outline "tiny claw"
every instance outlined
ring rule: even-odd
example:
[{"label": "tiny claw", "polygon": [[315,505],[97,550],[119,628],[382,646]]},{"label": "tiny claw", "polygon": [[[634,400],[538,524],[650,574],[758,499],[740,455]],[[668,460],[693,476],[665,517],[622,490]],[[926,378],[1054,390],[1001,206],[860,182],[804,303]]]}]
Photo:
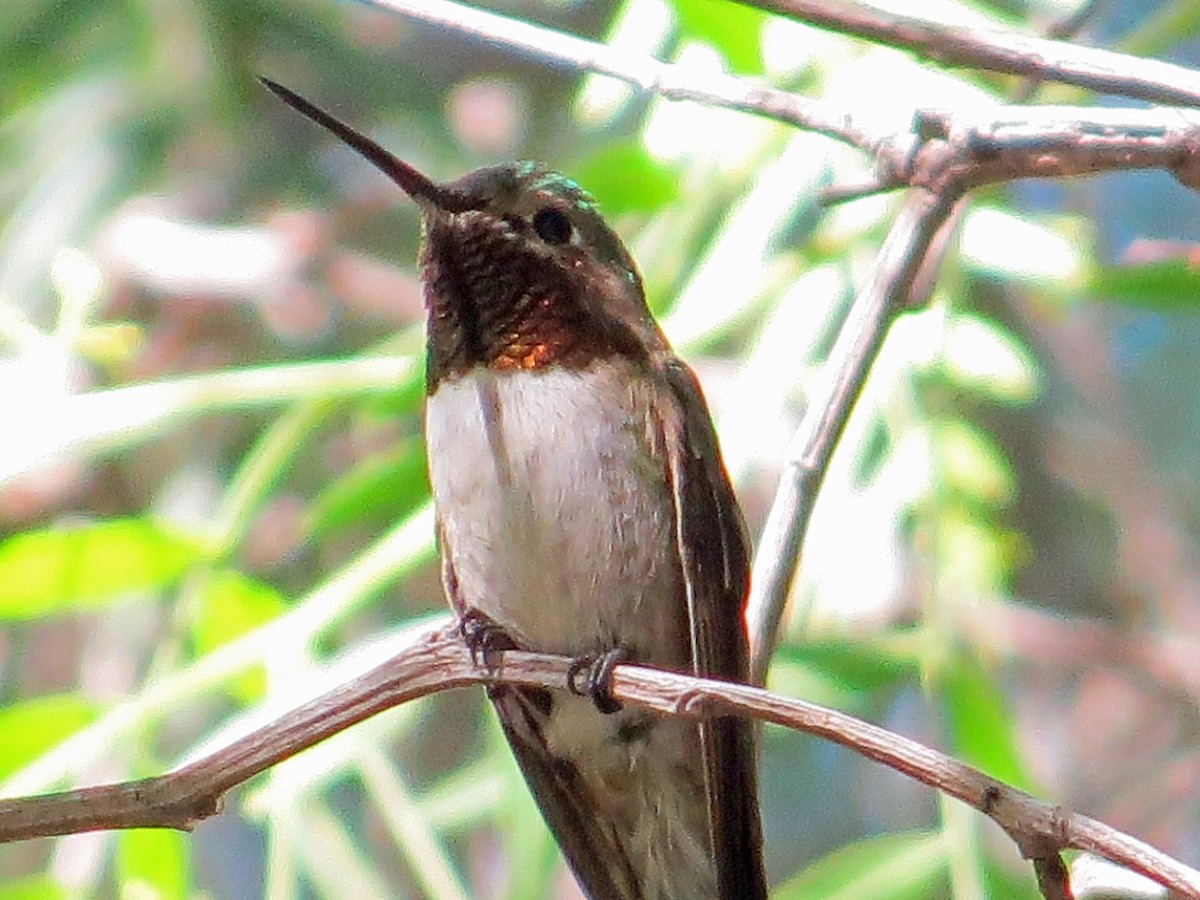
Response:
[{"label": "tiny claw", "polygon": [[[630,654],[624,647],[614,647],[597,657],[587,656],[575,659],[571,664],[568,671],[568,686],[571,692],[577,695],[590,697],[597,710],[604,715],[616,713],[622,709],[622,705],[612,694],[612,676],[616,666],[629,660]],[[579,676],[586,673],[581,686]]]},{"label": "tiny claw", "polygon": [[469,610],[460,618],[459,629],[470,653],[473,664],[477,666],[482,662],[484,666],[492,668],[494,654],[501,651],[518,649],[517,645],[505,629],[498,623],[478,610]]}]

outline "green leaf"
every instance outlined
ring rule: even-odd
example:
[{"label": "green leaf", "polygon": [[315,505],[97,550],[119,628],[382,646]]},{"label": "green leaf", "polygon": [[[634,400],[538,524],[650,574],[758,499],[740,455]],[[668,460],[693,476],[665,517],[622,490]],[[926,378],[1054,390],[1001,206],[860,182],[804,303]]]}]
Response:
[{"label": "green leaf", "polygon": [[947,338],[943,359],[944,370],[957,385],[978,391],[997,400],[1015,405],[1028,402],[1037,395],[1040,384],[1040,374],[1037,362],[1023,342],[994,321],[975,315],[955,315],[949,320]]},{"label": "green leaf", "polygon": [[1092,245],[1088,224],[1079,217],[1038,217],[1017,214],[1010,209],[981,205],[972,208],[964,217],[959,239],[959,249],[969,270],[1036,283],[1050,289],[1077,291],[1086,277],[1088,261],[1082,248]]},{"label": "green leaf", "polygon": [[870,696],[847,686],[819,670],[787,658],[777,653],[772,660],[768,678],[768,689],[783,695],[800,697],[807,701],[845,711],[864,713],[869,706]]},{"label": "green leaf", "polygon": [[32,698],[0,709],[0,778],[7,777],[95,719],[99,711],[96,706],[79,695],[72,693]]},{"label": "green leaf", "polygon": [[49,876],[40,874],[9,882],[0,887],[0,900],[66,900],[69,895],[66,889]]},{"label": "green leaf", "polygon": [[677,198],[679,194],[679,174],[677,170],[657,160],[648,153],[640,141],[630,141],[606,146],[586,158],[573,169],[577,179],[596,200],[604,216],[613,217],[627,213],[656,210]]},{"label": "green leaf", "polygon": [[391,520],[402,517],[411,511],[429,495],[429,490],[424,442],[418,438],[411,438],[388,452],[368,457],[360,461],[323,491],[315,500],[309,514],[310,530],[313,536],[323,536],[339,528],[379,515]]},{"label": "green leaf", "polygon": [[939,885],[945,884],[946,864],[943,840],[939,834],[916,832],[869,838],[853,843],[830,854],[772,892],[773,900],[907,900],[936,896]]},{"label": "green leaf", "polygon": [[748,7],[715,0],[675,0],[674,4],[680,37],[694,39],[708,44],[720,53],[727,63],[731,71],[742,74],[760,74],[763,70],[760,49],[761,30],[768,17],[765,13]]},{"label": "green leaf", "polygon": [[[425,371],[423,366],[414,366],[411,376],[396,385],[394,389],[377,395],[364,397],[359,407],[377,417],[415,415],[422,406],[425,396]],[[405,343],[397,348],[405,352],[420,352],[420,345],[415,348],[409,348]]]},{"label": "green leaf", "polygon": [[938,570],[939,580],[949,590],[960,595],[989,595],[1006,589],[1020,545],[1013,536],[981,518],[976,510],[964,503],[942,504],[937,515],[936,551],[939,562]]},{"label": "green leaf", "polygon": [[167,587],[204,554],[199,542],[146,519],[124,519],[77,526],[57,526],[14,536],[0,544],[0,619],[29,619],[60,612],[94,608],[137,594]]},{"label": "green leaf", "polygon": [[826,683],[830,691],[854,694],[865,694],[888,688],[900,681],[918,674],[916,662],[911,654],[899,652],[882,644],[833,638],[807,642],[798,646],[784,645],[776,652],[770,673],[772,689],[818,702],[831,703],[844,708],[843,703],[822,699],[819,692],[815,695],[807,688],[796,689],[802,680],[799,672],[804,672],[809,680]]},{"label": "green leaf", "polygon": [[120,896],[142,900],[184,900],[187,896],[190,879],[187,835],[166,829],[136,829],[122,832],[118,837],[116,857],[116,872],[120,887]]},{"label": "green leaf", "polygon": [[972,425],[957,419],[932,422],[931,435],[936,445],[936,456],[940,470],[940,480],[950,489],[979,501],[996,506],[1005,506],[1013,500],[1016,491],[1015,480],[1007,458],[989,435]]},{"label": "green leaf", "polygon": [[939,683],[945,703],[952,753],[992,777],[1026,791],[1036,790],[1020,761],[1012,721],[1008,713],[1003,695],[993,679],[977,661],[961,653],[952,667],[947,668]]},{"label": "green leaf", "polygon": [[1044,896],[1037,888],[1035,879],[1028,868],[1011,869],[1001,861],[989,856],[984,861],[983,877],[988,897],[1005,898],[1005,900],[1044,900]]},{"label": "green leaf", "polygon": [[1086,288],[1087,295],[1126,305],[1161,311],[1193,311],[1200,303],[1200,268],[1184,260],[1175,259],[1138,265],[1128,265],[1096,268]]},{"label": "green leaf", "polygon": [[284,611],[287,605],[282,597],[273,587],[235,570],[223,570],[213,574],[202,591],[201,612],[193,626],[197,649],[202,655],[273,619]]},{"label": "green leaf", "polygon": [[[192,624],[192,633],[197,655],[203,655],[280,615],[288,607],[282,596],[270,586],[234,570],[225,570],[213,574],[201,592],[200,609]],[[232,681],[230,688],[235,697],[246,703],[260,699],[265,689],[265,675],[257,666]]]}]

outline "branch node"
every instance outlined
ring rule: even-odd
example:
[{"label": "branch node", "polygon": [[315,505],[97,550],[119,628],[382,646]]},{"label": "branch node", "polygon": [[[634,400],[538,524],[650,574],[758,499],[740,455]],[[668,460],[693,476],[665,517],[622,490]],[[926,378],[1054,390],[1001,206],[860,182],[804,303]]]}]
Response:
[{"label": "branch node", "polygon": [[675,702],[674,708],[677,714],[694,717],[702,716],[707,708],[711,705],[704,691],[693,689],[688,689],[681,692]]},{"label": "branch node", "polygon": [[1003,793],[1000,787],[994,784],[990,784],[985,787],[981,797],[979,808],[985,815],[992,816],[1003,797]]},{"label": "branch node", "polygon": [[936,140],[949,141],[952,121],[950,115],[944,111],[928,109],[919,109],[914,112],[911,130],[920,142],[927,142]]}]

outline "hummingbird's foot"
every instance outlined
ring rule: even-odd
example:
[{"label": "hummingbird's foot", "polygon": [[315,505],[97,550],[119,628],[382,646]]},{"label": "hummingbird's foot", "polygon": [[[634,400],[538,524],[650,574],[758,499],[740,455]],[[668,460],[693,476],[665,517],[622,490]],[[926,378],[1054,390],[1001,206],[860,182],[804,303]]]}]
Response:
[{"label": "hummingbird's foot", "polygon": [[[577,695],[590,697],[597,710],[606,715],[615,713],[622,709],[622,705],[612,694],[612,681],[613,671],[617,665],[629,661],[630,653],[625,648],[617,646],[596,657],[582,657],[573,661],[568,672],[568,685],[571,692]],[[580,684],[580,675],[585,676]]]},{"label": "hummingbird's foot", "polygon": [[502,651],[519,649],[515,641],[501,625],[480,611],[472,609],[465,612],[459,622],[459,629],[471,655],[472,663],[478,666],[482,660],[484,667],[493,668],[494,654]]}]

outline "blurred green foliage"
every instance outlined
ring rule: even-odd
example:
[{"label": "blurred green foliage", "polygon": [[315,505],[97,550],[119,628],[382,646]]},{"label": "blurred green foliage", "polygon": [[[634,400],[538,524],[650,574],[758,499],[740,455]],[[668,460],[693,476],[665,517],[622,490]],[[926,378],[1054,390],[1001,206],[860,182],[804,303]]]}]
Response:
[{"label": "blurred green foliage", "polygon": [[148,520],[114,519],[81,526],[54,527],[23,533],[8,539],[0,548],[0,617],[7,619],[29,619],[82,610],[136,596],[144,596],[170,587],[204,556],[197,541],[173,534]]},{"label": "blurred green foliage", "polygon": [[[306,94],[438,179],[508,157],[543,158],[588,186],[632,249],[666,330],[703,377],[753,531],[761,525],[793,428],[848,300],[864,282],[896,201],[877,197],[826,211],[815,200],[825,185],[861,180],[868,162],[839,145],[744,116],[661,101],[361,4],[320,0],[174,0],[162,3],[9,0],[0,7],[0,406],[0,796],[160,772],[274,711],[296,705],[404,644],[408,626],[442,610],[420,427],[422,314],[415,269],[418,214],[382,177],[258,87],[264,73]],[[927,306],[897,322],[826,482],[771,678],[773,688],[831,704],[943,747],[1000,779],[1067,801],[1073,788],[1104,812],[1103,789],[1055,776],[1079,761],[1044,733],[1114,703],[1102,690],[1084,708],[1051,686],[1025,613],[1068,608],[1115,627],[1161,622],[1154,584],[1138,609],[1126,608],[1128,581],[1095,565],[1096,546],[1120,533],[1123,495],[1088,490],[1093,431],[1072,429],[1061,394],[1112,376],[1069,367],[1080,332],[1103,348],[1111,321],[1088,319],[1066,337],[1055,329],[1094,297],[1128,310],[1191,311],[1197,282],[1187,253],[1100,263],[1094,233],[1064,199],[1028,204],[995,190],[965,212]],[[0,900],[59,897],[187,898],[406,896],[570,897],[569,879],[478,692],[457,692],[405,707],[350,731],[258,778],[192,836],[145,831],[36,842],[0,849]],[[763,758],[768,865],[780,898],[1036,897],[1027,867],[976,818],[814,739],[768,731]],[[968,72],[947,72],[718,0],[521,5],[540,23],[644,52],[797,86],[901,131],[913,109],[1009,96],[1013,83]],[[966,2],[946,6],[973,21],[1045,29],[1056,5]],[[1183,15],[1183,2],[1165,4],[1130,40],[1148,40]],[[1050,570],[1018,585],[1025,565],[1040,574],[1046,523],[1056,526]],[[1157,839],[1184,845],[1197,824],[1183,814]],[[1131,759],[1111,752],[1110,777]]]}]

